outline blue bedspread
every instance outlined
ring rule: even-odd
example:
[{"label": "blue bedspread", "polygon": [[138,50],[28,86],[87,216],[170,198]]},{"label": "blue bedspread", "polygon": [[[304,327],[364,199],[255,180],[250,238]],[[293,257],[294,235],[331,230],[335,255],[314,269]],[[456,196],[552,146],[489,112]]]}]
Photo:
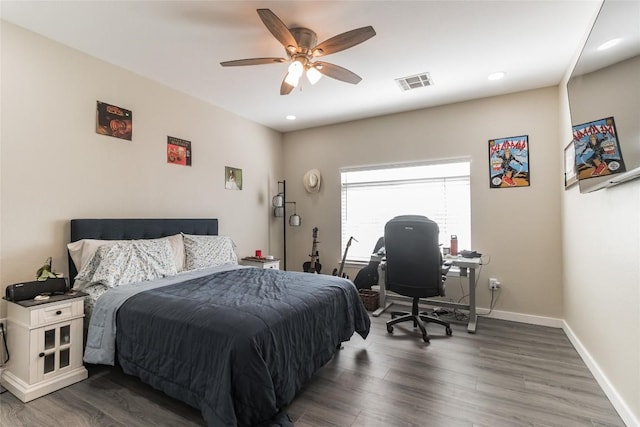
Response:
[{"label": "blue bedspread", "polygon": [[128,299],[119,309],[117,315],[117,355],[122,369],[170,395],[200,409],[209,426],[252,426],[268,421],[293,400],[295,395],[316,370],[330,360],[340,343],[349,340],[355,331],[365,338],[369,331],[370,321],[353,282],[333,276],[252,268],[220,272],[181,283],[144,291]]}]

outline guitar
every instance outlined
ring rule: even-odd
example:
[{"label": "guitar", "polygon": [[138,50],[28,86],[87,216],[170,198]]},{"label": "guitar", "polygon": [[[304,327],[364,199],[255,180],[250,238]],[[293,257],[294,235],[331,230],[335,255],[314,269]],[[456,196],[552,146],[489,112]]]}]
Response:
[{"label": "guitar", "polygon": [[315,273],[320,273],[322,265],[319,262],[319,253],[317,249],[317,244],[318,228],[314,226],[313,231],[313,240],[311,254],[310,253],[311,260],[304,263],[303,268],[304,272]]},{"label": "guitar", "polygon": [[338,277],[349,278],[346,274],[343,274],[343,270],[347,255],[348,250],[351,244],[352,240],[354,240],[358,242],[353,236],[351,236],[348,241],[346,246],[340,266],[339,270],[334,268],[333,273],[331,273],[335,276],[337,275]]}]

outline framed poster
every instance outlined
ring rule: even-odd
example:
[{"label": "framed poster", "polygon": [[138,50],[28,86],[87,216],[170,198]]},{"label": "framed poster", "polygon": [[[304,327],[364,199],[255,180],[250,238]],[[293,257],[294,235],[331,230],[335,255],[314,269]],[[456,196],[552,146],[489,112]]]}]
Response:
[{"label": "framed poster", "polygon": [[617,135],[614,118],[610,117],[573,126],[573,141],[575,149],[575,158],[578,180],[620,173],[626,171]]},{"label": "framed poster", "polygon": [[490,184],[490,188],[526,187],[530,185],[529,154],[528,139],[528,135],[510,137],[489,140],[488,146],[489,150]]},{"label": "framed poster", "polygon": [[167,162],[172,164],[176,164],[186,166],[191,166],[192,158],[191,141],[183,140],[175,137],[167,136]]},{"label": "framed poster", "polygon": [[132,112],[126,109],[98,101],[97,100],[96,121],[96,133],[132,141]]},{"label": "framed poster", "polygon": [[570,187],[578,181],[577,175],[577,171],[575,159],[575,150],[573,140],[564,148],[564,179],[565,189]]},{"label": "framed poster", "polygon": [[225,166],[225,188],[231,190],[242,190],[242,169],[231,167]]}]

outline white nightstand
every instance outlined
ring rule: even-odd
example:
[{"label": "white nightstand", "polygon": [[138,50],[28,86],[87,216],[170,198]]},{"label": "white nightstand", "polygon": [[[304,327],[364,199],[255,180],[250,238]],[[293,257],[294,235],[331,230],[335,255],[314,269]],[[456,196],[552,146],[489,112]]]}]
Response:
[{"label": "white nightstand", "polygon": [[252,266],[264,269],[274,269],[279,270],[279,265],[280,259],[269,259],[261,258],[247,257],[240,260],[240,265]]},{"label": "white nightstand", "polygon": [[82,363],[83,342],[84,293],[79,292],[74,295],[57,295],[44,302],[30,300],[7,303],[7,340],[10,356],[7,369],[2,378],[3,386],[22,401],[27,402],[87,378],[88,374]]}]

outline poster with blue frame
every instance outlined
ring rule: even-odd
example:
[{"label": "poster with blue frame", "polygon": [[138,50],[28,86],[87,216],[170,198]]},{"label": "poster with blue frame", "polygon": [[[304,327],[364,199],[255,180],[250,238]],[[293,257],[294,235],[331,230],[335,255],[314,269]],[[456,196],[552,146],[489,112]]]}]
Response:
[{"label": "poster with blue frame", "polygon": [[496,188],[525,187],[530,185],[529,154],[528,135],[521,135],[512,137],[502,138],[489,140],[490,187],[490,188]]},{"label": "poster with blue frame", "polygon": [[614,174],[625,172],[626,170],[617,135],[614,118],[610,117],[573,126],[573,140],[575,151],[575,157],[578,179],[579,180]]}]

